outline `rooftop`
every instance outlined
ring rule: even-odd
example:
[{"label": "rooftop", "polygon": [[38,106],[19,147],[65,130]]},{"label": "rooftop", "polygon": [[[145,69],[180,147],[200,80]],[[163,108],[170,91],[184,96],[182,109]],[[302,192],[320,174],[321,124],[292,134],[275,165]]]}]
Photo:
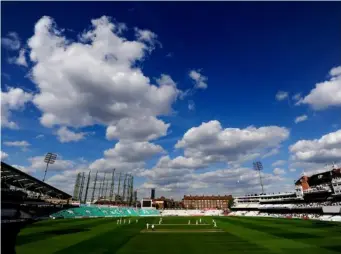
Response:
[{"label": "rooftop", "polygon": [[1,182],[2,186],[8,185],[23,189],[29,191],[36,192],[53,198],[66,199],[71,199],[71,195],[68,194],[30,175],[3,162],[1,162]]}]

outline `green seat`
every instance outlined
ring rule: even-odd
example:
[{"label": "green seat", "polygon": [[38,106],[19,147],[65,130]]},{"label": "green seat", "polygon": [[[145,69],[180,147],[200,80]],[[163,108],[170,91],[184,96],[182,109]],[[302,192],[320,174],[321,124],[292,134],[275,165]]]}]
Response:
[{"label": "green seat", "polygon": [[147,216],[159,216],[160,212],[155,209],[138,209],[122,207],[108,207],[88,206],[79,207],[67,209],[51,214],[51,217],[66,218],[89,217],[126,217]]}]

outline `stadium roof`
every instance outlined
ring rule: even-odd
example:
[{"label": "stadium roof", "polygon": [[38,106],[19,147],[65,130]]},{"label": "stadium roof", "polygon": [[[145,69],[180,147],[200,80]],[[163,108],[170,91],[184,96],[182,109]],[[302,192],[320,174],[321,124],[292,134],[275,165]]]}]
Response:
[{"label": "stadium roof", "polygon": [[[334,169],[323,172],[313,174],[310,176],[308,176],[308,181],[309,185],[312,184],[318,184],[327,181],[331,181],[332,178],[341,176],[341,168],[334,168]],[[300,180],[306,176],[301,176],[295,183],[295,185],[299,185],[301,182]]]},{"label": "stadium roof", "polygon": [[1,161],[1,185],[6,184],[10,185],[30,191],[40,193],[52,197],[52,198],[67,199],[71,198],[72,196],[46,183],[41,181],[30,175],[25,173],[20,170],[13,167]]}]

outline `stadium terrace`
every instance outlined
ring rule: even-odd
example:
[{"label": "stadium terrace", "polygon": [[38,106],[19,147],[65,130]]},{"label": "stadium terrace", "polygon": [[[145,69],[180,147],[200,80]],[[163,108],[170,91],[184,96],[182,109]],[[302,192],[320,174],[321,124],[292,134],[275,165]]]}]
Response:
[{"label": "stadium terrace", "polygon": [[234,205],[232,206],[230,216],[250,216],[273,217],[293,218],[316,219],[327,221],[334,221],[341,222],[341,168],[334,168],[332,170],[308,176],[304,174],[295,182],[295,192],[272,194],[249,195],[237,197],[234,200]]},{"label": "stadium terrace", "polygon": [[[103,248],[114,252],[121,248],[131,253],[132,246],[126,244],[128,237],[149,242],[156,237],[160,244],[166,239],[186,234],[184,238],[177,241],[180,246],[191,239],[191,235],[202,242],[196,244],[203,250],[207,250],[207,241],[217,240],[223,247],[227,242],[232,250],[237,250],[241,247],[249,248],[244,240],[231,237],[231,232],[247,232],[256,241],[261,240],[257,235],[268,234],[275,234],[280,244],[276,248],[283,250],[287,238],[295,240],[300,235],[306,237],[321,237],[326,240],[330,235],[323,231],[314,236],[303,228],[315,228],[315,232],[319,232],[313,221],[324,223],[324,228],[329,228],[334,239],[341,239],[340,233],[333,223],[341,223],[341,177],[340,168],[335,168],[329,171],[309,176],[303,175],[295,183],[295,191],[275,194],[253,194],[233,198],[229,195],[221,196],[197,196],[185,195],[181,203],[164,197],[155,198],[155,189],[151,193],[151,197],[137,200],[132,176],[119,174],[115,178],[115,172],[101,176],[81,173],[77,175],[73,198],[68,194],[29,175],[3,162],[1,166],[1,189],[2,199],[1,216],[2,228],[6,233],[2,247],[3,253],[33,253],[29,251],[38,248],[40,241],[48,247],[44,248],[44,253],[53,253],[62,246],[64,253],[73,253],[81,248],[75,243],[94,237],[94,242],[84,243],[84,253],[93,253],[93,246],[98,244],[97,236],[103,234],[110,239],[114,238],[113,245],[104,243]],[[71,239],[75,242],[74,248],[56,244],[53,238]],[[142,244],[144,249],[150,253],[156,253],[157,245]],[[339,248],[334,246],[319,245],[319,248]],[[301,233],[291,231],[300,227]],[[273,219],[280,221],[279,227]],[[263,249],[261,253],[272,253]],[[309,221],[309,224],[301,224],[305,221]],[[43,235],[52,237],[46,239]],[[250,253],[257,250],[253,248]]]}]

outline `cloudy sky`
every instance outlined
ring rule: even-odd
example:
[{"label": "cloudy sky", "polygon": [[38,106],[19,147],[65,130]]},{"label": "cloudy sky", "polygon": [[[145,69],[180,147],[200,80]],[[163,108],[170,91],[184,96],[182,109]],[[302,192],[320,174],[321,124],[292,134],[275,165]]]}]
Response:
[{"label": "cloudy sky", "polygon": [[58,154],[57,162],[50,167],[47,177],[50,184],[71,193],[77,172],[90,170],[104,172],[113,170],[133,173],[140,198],[152,187],[157,188],[157,196],[164,195],[180,198],[185,194],[240,194],[260,191],[258,175],[252,170],[252,161],[262,161],[264,168],[264,184],[267,191],[293,190],[293,183],[303,171],[309,173],[326,169],[324,165],[341,162],[341,6],[339,2],[318,3],[245,3],[131,3],[104,2],[100,3],[16,3],[4,2],[2,8],[1,55],[1,159],[41,179],[44,169],[43,157],[48,151]]}]

